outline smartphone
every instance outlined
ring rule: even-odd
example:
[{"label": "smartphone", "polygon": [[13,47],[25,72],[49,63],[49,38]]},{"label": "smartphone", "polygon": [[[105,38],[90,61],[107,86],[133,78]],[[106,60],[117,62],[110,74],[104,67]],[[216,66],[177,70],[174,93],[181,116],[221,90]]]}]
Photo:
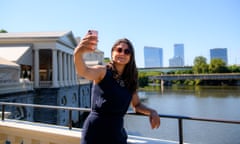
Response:
[{"label": "smartphone", "polygon": [[[98,37],[98,31],[96,30],[88,30],[88,34],[91,35]],[[96,44],[93,48],[95,51],[97,48],[97,41],[95,41],[94,44],[96,42]]]},{"label": "smartphone", "polygon": [[88,30],[88,34],[96,36],[98,36],[98,31],[96,30]]}]

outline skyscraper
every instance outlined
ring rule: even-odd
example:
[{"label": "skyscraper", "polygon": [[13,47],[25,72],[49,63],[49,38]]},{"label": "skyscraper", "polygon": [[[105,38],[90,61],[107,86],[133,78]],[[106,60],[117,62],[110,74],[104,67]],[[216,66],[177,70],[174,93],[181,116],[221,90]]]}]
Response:
[{"label": "skyscraper", "polygon": [[174,44],[174,54],[173,58],[169,59],[169,66],[172,67],[184,66],[184,44]]},{"label": "skyscraper", "polygon": [[162,48],[153,47],[149,47],[145,46],[144,49],[144,57],[145,67],[163,67],[163,52]]},{"label": "skyscraper", "polygon": [[184,44],[174,44],[174,57],[182,57],[180,58],[184,59]]},{"label": "skyscraper", "polygon": [[212,48],[214,49],[210,49],[210,59],[212,60],[213,59],[217,59],[215,58],[222,59],[227,65],[228,63],[227,48]]}]

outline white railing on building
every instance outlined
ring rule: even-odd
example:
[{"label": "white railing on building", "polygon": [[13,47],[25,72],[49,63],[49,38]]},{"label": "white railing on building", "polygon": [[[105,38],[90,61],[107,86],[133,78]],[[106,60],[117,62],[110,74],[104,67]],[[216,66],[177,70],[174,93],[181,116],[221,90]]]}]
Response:
[{"label": "white railing on building", "polygon": [[52,81],[40,81],[39,83],[39,87],[42,88],[51,88],[52,86]]},{"label": "white railing on building", "polygon": [[33,82],[30,81],[25,79],[20,79],[20,81],[18,82],[12,82],[0,83],[0,94],[16,93],[17,92],[32,91],[33,89]]}]

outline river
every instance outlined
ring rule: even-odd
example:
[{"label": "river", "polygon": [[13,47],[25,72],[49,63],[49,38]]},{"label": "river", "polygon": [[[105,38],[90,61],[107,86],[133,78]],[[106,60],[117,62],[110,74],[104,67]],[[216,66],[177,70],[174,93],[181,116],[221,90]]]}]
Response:
[{"label": "river", "polygon": [[[157,110],[159,114],[176,115],[180,115],[184,116],[205,118],[216,119],[235,120],[240,121],[240,86],[212,86],[186,87],[182,87],[166,87],[161,91],[153,91],[149,92],[145,91],[138,92],[142,95],[146,97],[143,103]],[[183,138],[184,142],[188,143],[201,144],[240,144],[240,125],[234,124],[228,124],[208,122],[193,121],[189,120],[183,120]],[[161,127],[156,130],[151,130],[147,117],[127,116],[125,119],[125,126],[127,130],[130,134],[135,134],[150,137],[178,141],[178,121],[174,119],[170,119],[164,118],[161,119]]]}]

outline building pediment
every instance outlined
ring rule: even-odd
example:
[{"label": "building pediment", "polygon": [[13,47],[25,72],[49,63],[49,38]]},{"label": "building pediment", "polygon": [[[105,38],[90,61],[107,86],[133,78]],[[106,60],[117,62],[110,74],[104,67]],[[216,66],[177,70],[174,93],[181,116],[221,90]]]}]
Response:
[{"label": "building pediment", "polygon": [[59,40],[65,44],[66,44],[74,48],[77,46],[77,42],[73,35],[73,34],[71,31],[66,33],[60,37],[59,36]]}]

